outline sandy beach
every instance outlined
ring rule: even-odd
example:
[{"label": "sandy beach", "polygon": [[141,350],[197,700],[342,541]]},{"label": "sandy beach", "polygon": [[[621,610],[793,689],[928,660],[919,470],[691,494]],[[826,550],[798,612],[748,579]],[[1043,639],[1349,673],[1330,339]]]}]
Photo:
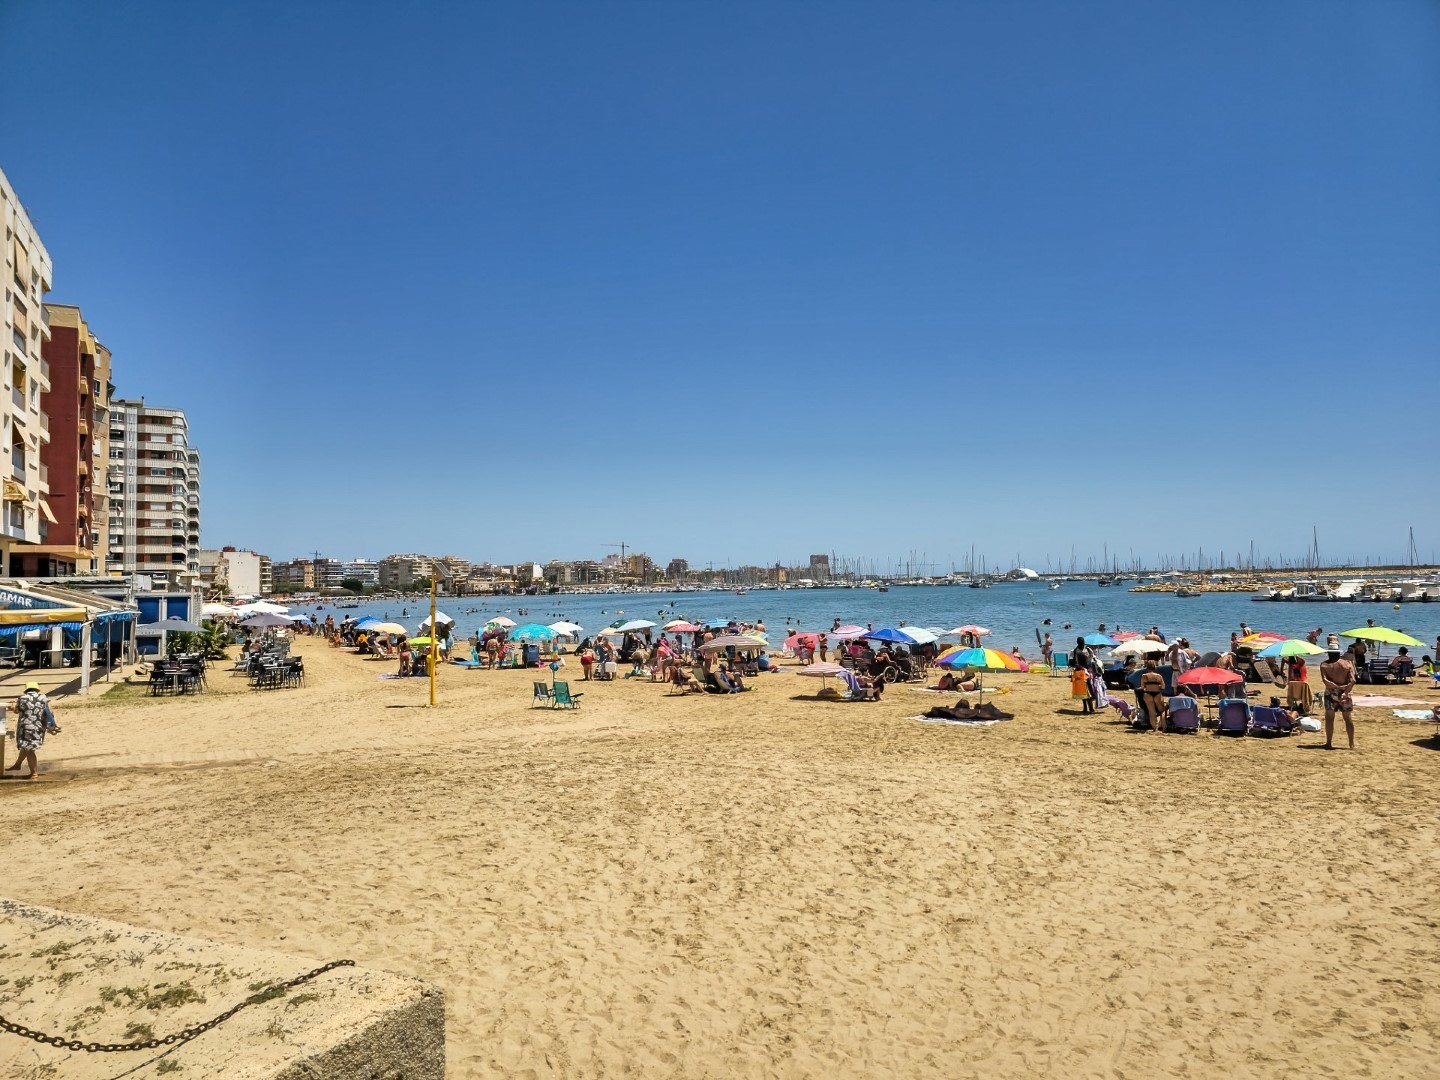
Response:
[{"label": "sandy beach", "polygon": [[[1072,707],[1065,678],[991,676],[1014,720],[984,729],[923,724],[908,719],[943,698],[893,686],[878,705],[815,702],[812,680],[766,675],[744,696],[677,696],[641,680],[571,685],[585,693],[579,711],[530,710],[532,673],[444,670],[436,710],[422,680],[380,681],[391,668],[303,639],[307,687],[254,693],[217,665],[203,697],[153,700],[128,691],[58,709],[64,732],[42,748],[43,780],[0,784],[9,830],[3,896],[321,961],[342,957],[435,982],[447,993],[450,1076],[1406,1076],[1435,1075],[1440,1023],[1434,728],[1360,709],[1358,754],[1320,752],[1316,735],[1271,741],[1144,735]],[[36,1026],[72,1019],[24,1016],[24,993],[0,984],[0,1012]],[[26,1061],[22,1042],[0,1038],[0,1073],[14,1076]],[[190,1077],[203,1075],[204,1037],[176,1055]],[[82,1032],[112,1038],[102,1015]],[[1432,697],[1418,681],[1404,696]]]}]

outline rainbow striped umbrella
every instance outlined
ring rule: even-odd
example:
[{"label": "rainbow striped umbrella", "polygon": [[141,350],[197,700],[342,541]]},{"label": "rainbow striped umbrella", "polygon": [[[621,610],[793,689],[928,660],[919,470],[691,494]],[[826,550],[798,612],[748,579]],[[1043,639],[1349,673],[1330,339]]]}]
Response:
[{"label": "rainbow striped umbrella", "polygon": [[941,666],[960,669],[967,668],[995,671],[1024,671],[1024,665],[1010,654],[987,648],[961,648],[957,647],[946,651],[937,657],[936,663]]}]

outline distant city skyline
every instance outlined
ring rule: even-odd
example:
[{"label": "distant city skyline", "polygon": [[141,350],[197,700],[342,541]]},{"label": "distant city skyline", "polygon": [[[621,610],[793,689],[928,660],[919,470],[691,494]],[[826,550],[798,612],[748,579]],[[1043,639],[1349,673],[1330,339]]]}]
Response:
[{"label": "distant city skyline", "polygon": [[[1241,550],[1303,560],[1317,525],[1323,559],[1403,562],[1412,525],[1423,561],[1440,552],[1440,511],[1426,486],[1440,451],[1429,391],[1440,353],[1440,7],[1414,0],[1379,5],[1070,3],[586,8],[504,3],[411,10],[352,3],[116,6],[20,0],[0,6],[0,93],[28,122],[0,159],[54,261],[53,302],[77,305],[114,356],[118,394],[183,408],[205,457],[204,547],[246,547],[280,558],[342,538],[359,552],[452,551],[497,560],[598,557],[619,540],[697,564],[765,565],[824,549],[887,563],[918,549],[936,563],[1059,564],[1133,550],[1145,560]],[[56,42],[85,75],[56,77]]]}]

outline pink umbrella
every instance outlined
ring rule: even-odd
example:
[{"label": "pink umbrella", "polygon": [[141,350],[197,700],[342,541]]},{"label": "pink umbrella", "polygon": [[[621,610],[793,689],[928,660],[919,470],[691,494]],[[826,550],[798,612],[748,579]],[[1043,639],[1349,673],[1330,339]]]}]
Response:
[{"label": "pink umbrella", "polygon": [[944,636],[969,635],[977,637],[990,635],[993,632],[987,628],[972,624],[968,624],[964,626],[957,627],[947,632]]},{"label": "pink umbrella", "polygon": [[703,628],[692,623],[681,622],[669,625],[663,628],[663,632],[686,633],[695,633],[701,631]]},{"label": "pink umbrella", "polygon": [[867,633],[867,628],[853,624],[839,627],[828,632],[830,637],[835,638],[857,638]]},{"label": "pink umbrella", "polygon": [[788,637],[785,641],[785,646],[792,649],[798,644],[802,644],[812,648],[817,647],[818,643],[818,634],[809,632],[797,632]]}]

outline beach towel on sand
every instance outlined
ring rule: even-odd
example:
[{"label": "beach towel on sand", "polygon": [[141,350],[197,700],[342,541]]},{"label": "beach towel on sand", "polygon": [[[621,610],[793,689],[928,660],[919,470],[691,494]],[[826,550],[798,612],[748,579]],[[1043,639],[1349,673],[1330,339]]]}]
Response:
[{"label": "beach towel on sand", "polygon": [[1437,719],[1431,710],[1417,709],[1396,709],[1392,711],[1392,715],[1403,720],[1422,721],[1428,721],[1433,722]]},{"label": "beach towel on sand", "polygon": [[989,719],[951,719],[927,716],[922,714],[910,718],[913,720],[925,723],[942,724],[954,726],[991,726],[997,724],[999,720]]}]

